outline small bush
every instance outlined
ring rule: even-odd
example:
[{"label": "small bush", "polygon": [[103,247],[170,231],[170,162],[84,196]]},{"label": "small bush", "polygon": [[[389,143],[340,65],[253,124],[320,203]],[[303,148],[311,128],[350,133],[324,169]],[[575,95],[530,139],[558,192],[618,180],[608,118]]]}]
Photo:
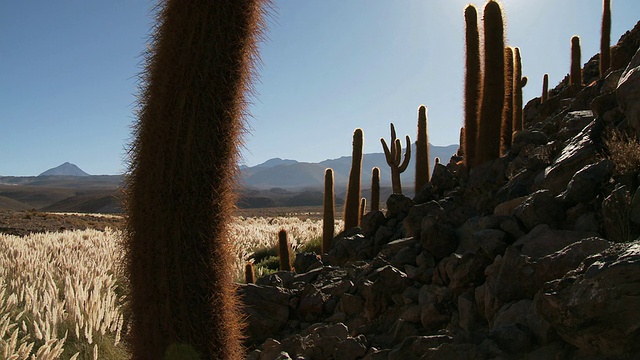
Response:
[{"label": "small bush", "polygon": [[615,164],[615,174],[626,174],[640,171],[640,142],[636,136],[616,129],[606,131],[604,138],[604,144],[608,154],[609,159]]}]

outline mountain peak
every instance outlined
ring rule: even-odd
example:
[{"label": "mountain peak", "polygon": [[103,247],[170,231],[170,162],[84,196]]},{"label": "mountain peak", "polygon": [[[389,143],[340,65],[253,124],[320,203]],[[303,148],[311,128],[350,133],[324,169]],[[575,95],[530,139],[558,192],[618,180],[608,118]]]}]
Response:
[{"label": "mountain peak", "polygon": [[58,166],[45,171],[37,176],[91,176],[82,170],[74,164],[66,162]]}]

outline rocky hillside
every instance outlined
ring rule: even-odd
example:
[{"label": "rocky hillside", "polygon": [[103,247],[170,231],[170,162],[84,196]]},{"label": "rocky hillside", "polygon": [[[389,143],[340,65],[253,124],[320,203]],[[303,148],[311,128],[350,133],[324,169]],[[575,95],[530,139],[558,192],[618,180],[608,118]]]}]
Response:
[{"label": "rocky hillside", "polygon": [[612,70],[604,80],[598,80],[598,57],[594,57],[584,68],[584,86],[569,86],[565,80],[552,90],[548,101],[533,100],[525,107],[526,129],[516,133],[509,154],[466,172],[457,157],[445,165],[436,165],[431,183],[413,198],[393,194],[387,201],[387,212],[368,213],[360,227],[338,235],[329,254],[297,254],[294,272],[278,272],[239,288],[247,307],[250,359],[612,359],[637,358],[640,348],[640,250],[640,200],[640,150],[636,135],[640,130],[640,23],[613,48]]}]

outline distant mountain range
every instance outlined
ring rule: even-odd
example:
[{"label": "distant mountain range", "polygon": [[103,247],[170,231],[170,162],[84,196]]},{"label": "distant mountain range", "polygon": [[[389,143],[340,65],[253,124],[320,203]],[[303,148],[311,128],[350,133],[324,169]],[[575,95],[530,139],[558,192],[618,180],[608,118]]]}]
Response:
[{"label": "distant mountain range", "polygon": [[[251,167],[245,167],[241,169],[242,179],[242,186],[258,189],[268,189],[276,187],[290,189],[323,188],[325,169],[332,168],[334,172],[334,182],[336,187],[342,187],[346,185],[351,167],[351,155],[335,159],[331,159],[316,163],[299,162],[294,160],[271,159],[264,163]],[[381,186],[391,186],[391,173],[383,153],[364,154],[362,170],[362,183],[364,188],[369,184],[373,167],[379,167],[381,174]],[[459,145],[439,146],[430,145],[431,164],[433,164],[434,158],[439,157],[445,165],[457,150]],[[401,176],[406,187],[413,186],[413,180],[415,176],[415,163],[412,157],[409,167]],[[413,145],[412,153],[415,154],[415,145]]]},{"label": "distant mountain range", "polygon": [[[89,175],[74,164],[66,163],[45,171],[39,175],[26,177],[0,176],[0,209],[23,210],[32,209],[55,212],[80,212],[113,213],[122,212],[121,201],[124,175]],[[311,163],[275,158],[253,167],[241,167],[241,173],[238,206],[242,208],[301,206],[322,206],[325,168],[334,169],[334,177],[336,200],[338,207],[342,202],[351,165],[351,156],[346,156],[336,159],[325,160],[319,163]],[[371,170],[376,165],[381,171],[381,195],[383,199],[390,194],[390,170],[383,153],[364,154],[362,174],[362,182],[363,196],[369,197]],[[452,145],[444,147],[431,146],[430,151],[431,158],[439,157],[444,164],[457,151],[458,145]],[[410,196],[413,192],[414,159],[402,175],[404,192]]]}]

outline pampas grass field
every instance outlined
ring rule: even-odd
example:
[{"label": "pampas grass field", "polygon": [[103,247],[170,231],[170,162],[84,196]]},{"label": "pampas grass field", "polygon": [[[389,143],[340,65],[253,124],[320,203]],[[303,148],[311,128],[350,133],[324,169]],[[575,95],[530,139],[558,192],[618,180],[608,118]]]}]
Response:
[{"label": "pampas grass field", "polygon": [[[0,234],[0,358],[13,360],[28,359],[124,359],[129,357],[126,344],[126,334],[129,317],[126,310],[127,284],[122,265],[123,258],[122,231],[108,228],[103,231],[93,230],[84,230],[38,233],[21,236]],[[287,230],[293,249],[301,249],[304,245],[318,240],[322,231],[322,222],[318,220],[302,220],[296,217],[237,217],[231,228],[231,235],[236,245],[236,260],[232,269],[236,281],[243,279],[244,264],[254,251],[275,247],[278,232],[281,228]],[[261,276],[264,270],[257,268],[257,275]],[[342,222],[337,222],[336,228],[340,228]]]}]

